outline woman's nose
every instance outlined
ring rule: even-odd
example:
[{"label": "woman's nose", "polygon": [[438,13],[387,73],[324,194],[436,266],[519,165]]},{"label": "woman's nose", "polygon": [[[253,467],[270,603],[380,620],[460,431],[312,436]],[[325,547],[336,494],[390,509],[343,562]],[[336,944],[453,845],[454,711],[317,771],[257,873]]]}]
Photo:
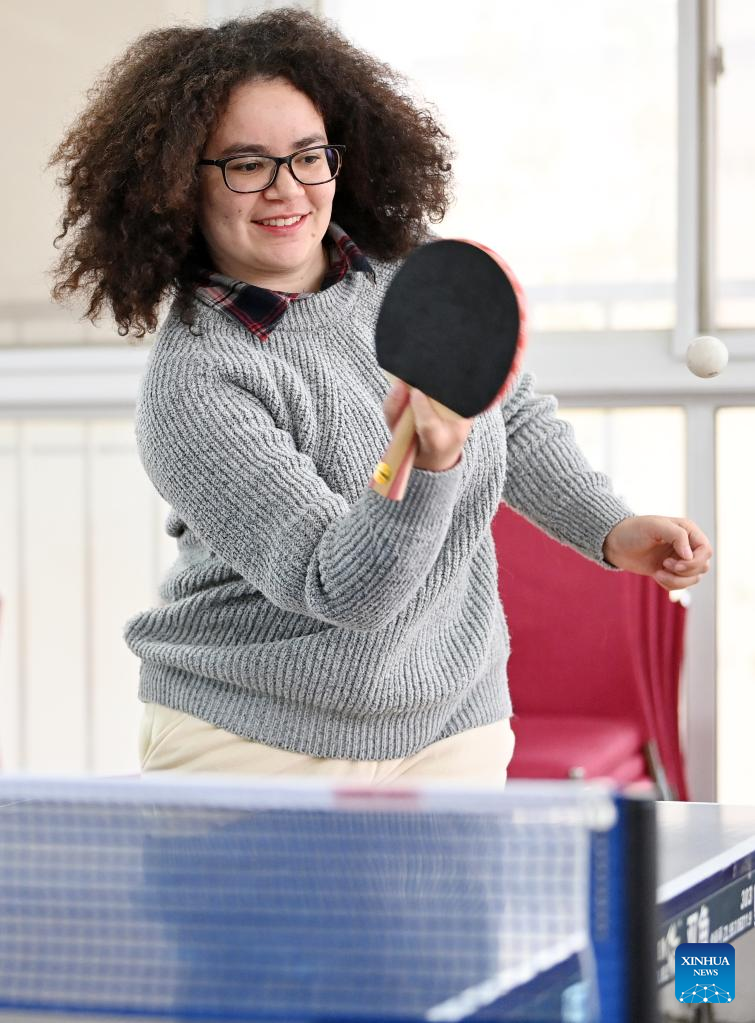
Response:
[{"label": "woman's nose", "polygon": [[286,165],[281,165],[274,181],[265,192],[275,192],[281,195],[293,195],[300,194],[303,190],[304,186],[295,179],[290,168]]}]

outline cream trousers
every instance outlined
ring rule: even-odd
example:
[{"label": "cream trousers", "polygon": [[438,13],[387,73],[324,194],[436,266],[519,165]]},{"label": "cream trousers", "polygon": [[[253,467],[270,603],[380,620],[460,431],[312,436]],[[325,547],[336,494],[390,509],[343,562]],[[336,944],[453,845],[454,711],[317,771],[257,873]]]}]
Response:
[{"label": "cream trousers", "polygon": [[366,761],[322,758],[276,748],[245,739],[190,715],[153,703],[145,705],[139,739],[142,772],[174,771],[212,773],[318,777],[372,784],[434,780],[503,785],[516,740],[508,719],[465,731],[434,743],[417,753],[406,757],[379,761]]}]

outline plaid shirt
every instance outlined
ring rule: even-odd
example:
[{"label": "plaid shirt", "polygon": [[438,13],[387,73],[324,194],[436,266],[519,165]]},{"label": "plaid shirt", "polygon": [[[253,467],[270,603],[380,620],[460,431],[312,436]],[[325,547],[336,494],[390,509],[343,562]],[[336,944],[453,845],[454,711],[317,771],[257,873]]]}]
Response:
[{"label": "plaid shirt", "polygon": [[[209,270],[201,273],[195,288],[196,297],[211,308],[220,308],[243,324],[261,341],[266,341],[277,323],[283,317],[291,302],[306,296],[308,293],[289,293],[274,291],[254,285]],[[375,276],[370,263],[351,238],[332,221],[328,229],[330,267],[323,280],[320,290],[324,290],[337,283],[350,271],[367,273],[374,282]]]}]

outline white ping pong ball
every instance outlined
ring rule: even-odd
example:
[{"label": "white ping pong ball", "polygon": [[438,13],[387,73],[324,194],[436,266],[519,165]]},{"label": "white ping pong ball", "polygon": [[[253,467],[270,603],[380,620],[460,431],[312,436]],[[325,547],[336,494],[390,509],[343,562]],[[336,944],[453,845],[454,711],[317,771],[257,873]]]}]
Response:
[{"label": "white ping pong ball", "polygon": [[701,336],[694,339],[688,346],[686,356],[686,363],[691,372],[702,378],[709,378],[717,375],[727,366],[729,355],[727,347],[721,340],[713,336]]}]

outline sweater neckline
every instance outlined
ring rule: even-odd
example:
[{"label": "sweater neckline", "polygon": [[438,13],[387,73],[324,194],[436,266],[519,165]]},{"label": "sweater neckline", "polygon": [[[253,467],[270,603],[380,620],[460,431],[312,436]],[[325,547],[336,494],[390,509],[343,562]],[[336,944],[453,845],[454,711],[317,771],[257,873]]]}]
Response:
[{"label": "sweater neckline", "polygon": [[[379,286],[365,273],[348,273],[343,279],[325,290],[303,295],[290,304],[284,318],[276,324],[267,341],[260,344],[273,344],[276,337],[288,336],[292,334],[333,328],[335,318],[350,314],[361,298],[371,290]],[[214,310],[197,303],[197,314],[202,319],[220,316],[228,325],[238,324],[230,315],[221,309]],[[373,265],[380,262],[374,259]],[[250,337],[254,336],[248,331]]]}]

